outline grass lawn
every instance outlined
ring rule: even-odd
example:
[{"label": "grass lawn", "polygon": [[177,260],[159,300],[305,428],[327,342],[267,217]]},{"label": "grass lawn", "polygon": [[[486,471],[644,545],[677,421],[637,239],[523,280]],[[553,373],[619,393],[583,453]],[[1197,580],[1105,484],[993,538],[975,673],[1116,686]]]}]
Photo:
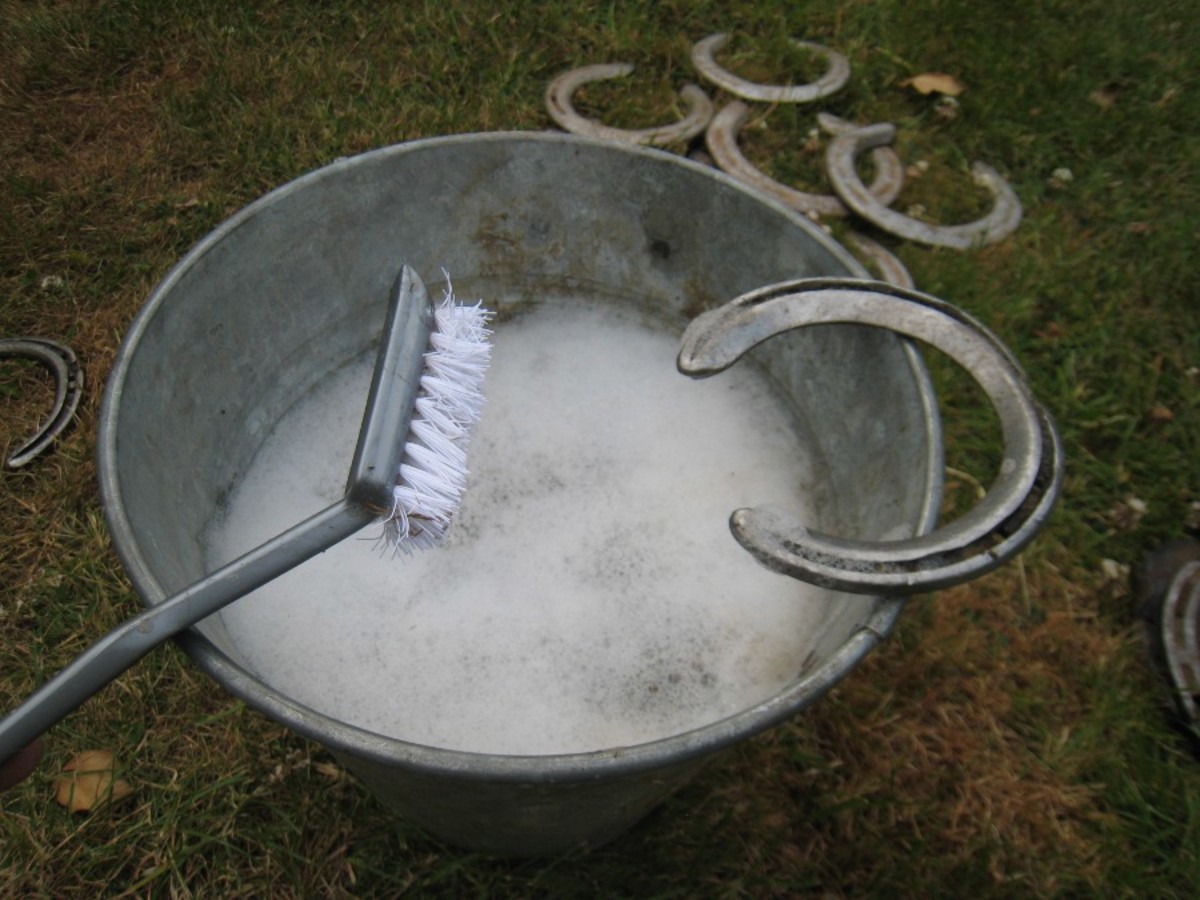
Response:
[{"label": "grass lawn", "polygon": [[[1200,300],[1193,260],[1200,235],[1200,20],[1195,2],[1112,0],[752,2],[561,3],[135,2],[0,0],[0,337],[35,335],[67,341],[82,358],[89,387],[76,425],[43,460],[0,476],[0,692],[5,710],[139,605],[108,540],[95,483],[94,447],[101,387],[130,320],[172,264],[222,220],[274,187],[341,157],[418,137],[479,131],[551,129],[541,96],[552,77],[571,66],[626,60],[639,67],[629,79],[580,91],[578,108],[618,126],[643,127],[676,118],[692,42],[719,30],[736,36],[720,59],[745,77],[779,84],[812,78],[821,68],[784,38],[808,38],[845,52],[854,70],[848,88],[817,106],[859,122],[892,121],[901,158],[929,163],[894,205],[923,208],[930,221],[966,221],[988,208],[968,170],[983,159],[1008,177],[1026,209],[1020,229],[1001,243],[964,253],[881,237],[910,269],[920,289],[963,306],[1013,348],[1059,425],[1069,458],[1063,496],[1048,528],[1019,560],[973,583],[910,604],[896,633],[841,685],[804,715],[736,747],[625,836],[601,848],[546,860],[493,860],[443,845],[389,814],[322,750],[229,697],[172,647],[154,653],[52,732],[38,773],[0,800],[0,892],[5,896],[1115,896],[1192,897],[1200,884],[1200,760],[1168,720],[1164,692],[1146,658],[1125,567],[1200,520]],[[995,424],[962,374],[930,359],[941,389],[948,444],[948,512],[966,507],[999,458]],[[742,151],[775,178],[820,189],[820,156],[808,142],[814,108],[759,108],[743,134]],[[111,748],[133,793],[92,813],[71,813],[54,803],[54,778],[76,751]],[[50,398],[36,368],[6,361],[0,367],[0,448],[27,434]],[[953,113],[899,83],[929,70],[949,73],[966,87]]]}]

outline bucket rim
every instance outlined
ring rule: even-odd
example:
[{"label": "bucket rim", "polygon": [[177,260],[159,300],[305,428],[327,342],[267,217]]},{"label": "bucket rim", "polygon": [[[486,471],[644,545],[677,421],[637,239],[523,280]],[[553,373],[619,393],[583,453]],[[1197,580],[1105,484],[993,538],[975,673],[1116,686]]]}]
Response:
[{"label": "bucket rim", "polygon": [[[481,781],[539,784],[579,781],[637,773],[702,757],[778,724],[822,697],[865,658],[893,629],[906,601],[904,597],[878,596],[870,616],[825,661],[771,697],[751,707],[698,728],[645,743],[599,750],[553,754],[490,754],[424,745],[380,734],[344,722],[299,703],[254,676],[193,627],[173,639],[204,672],[248,706],[331,750],[388,765],[400,764],[423,774]],[[389,145],[337,160],[278,186],[223,220],[171,267],[133,319],[114,360],[101,403],[96,449],[98,485],[105,518],[118,556],[145,606],[153,605],[171,594],[158,581],[139,546],[123,505],[117,465],[117,422],[125,385],[136,349],[177,282],[216,245],[268,207],[320,180],[386,157],[424,152],[463,144],[528,142],[583,146],[606,152],[630,154],[689,169],[773,209],[803,231],[846,267],[851,277],[870,278],[866,269],[850,252],[802,214],[762,192],[714,168],[665,150],[549,131],[502,131],[429,137]],[[932,382],[918,350],[908,339],[899,336],[920,402],[930,451],[926,462],[924,503],[917,520],[919,535],[935,527],[942,486],[942,434]]]}]

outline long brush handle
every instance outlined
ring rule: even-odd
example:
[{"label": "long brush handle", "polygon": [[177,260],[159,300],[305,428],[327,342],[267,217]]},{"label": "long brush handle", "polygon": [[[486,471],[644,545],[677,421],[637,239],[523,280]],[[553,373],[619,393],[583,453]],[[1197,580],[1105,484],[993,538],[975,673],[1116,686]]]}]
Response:
[{"label": "long brush handle", "polygon": [[39,688],[0,722],[0,761],[8,758],[53,726],[162,642],[354,533],[378,517],[372,511],[342,500],[178,593],[117,626]]},{"label": "long brush handle", "polygon": [[405,266],[398,276],[344,498],[114,629],[42,686],[0,722],[0,762],[8,759],[57,723],[162,642],[346,538],[390,510],[392,488],[404,450],[433,321],[426,290],[414,271]]}]

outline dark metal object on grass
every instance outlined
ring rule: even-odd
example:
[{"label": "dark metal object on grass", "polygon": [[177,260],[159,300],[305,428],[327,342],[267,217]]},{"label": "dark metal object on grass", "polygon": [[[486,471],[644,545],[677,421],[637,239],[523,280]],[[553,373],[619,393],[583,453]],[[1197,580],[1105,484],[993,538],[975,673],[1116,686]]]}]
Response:
[{"label": "dark metal object on grass", "polygon": [[1162,644],[1166,666],[1174,688],[1174,699],[1177,707],[1195,736],[1200,737],[1200,638],[1200,562],[1192,562],[1181,568],[1169,586],[1163,604],[1160,623]]},{"label": "dark metal object on grass", "polygon": [[13,452],[5,462],[6,468],[17,469],[26,465],[46,450],[57,436],[69,425],[78,407],[84,386],[83,371],[74,353],[69,347],[52,340],[39,338],[0,339],[0,358],[24,358],[39,362],[49,370],[55,379],[55,399],[50,414],[36,432]]},{"label": "dark metal object on grass", "polygon": [[1151,657],[1169,686],[1173,708],[1179,723],[1195,741],[1200,742],[1200,540],[1190,537],[1172,541],[1145,554],[1133,574],[1132,587],[1139,605],[1138,614],[1145,622]]}]

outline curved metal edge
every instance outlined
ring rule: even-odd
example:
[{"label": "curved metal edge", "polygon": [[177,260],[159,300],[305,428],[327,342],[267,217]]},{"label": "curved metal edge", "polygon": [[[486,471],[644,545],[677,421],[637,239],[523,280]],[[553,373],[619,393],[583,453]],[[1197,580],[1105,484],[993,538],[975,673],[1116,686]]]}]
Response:
[{"label": "curved metal edge", "polygon": [[1187,726],[1200,737],[1200,708],[1197,704],[1197,697],[1200,693],[1200,661],[1197,631],[1200,626],[1200,562],[1190,562],[1181,567],[1173,578],[1164,597],[1161,619],[1161,640],[1167,669],[1171,680],[1177,708],[1187,720]]},{"label": "curved metal edge", "polygon": [[827,134],[835,137],[863,127],[825,111],[816,113],[816,119],[819,128]]},{"label": "curved metal edge", "polygon": [[706,93],[694,84],[687,84],[680,90],[680,96],[687,108],[685,116],[676,123],[637,130],[628,130],[607,126],[581,115],[573,107],[572,96],[580,86],[592,82],[629,76],[634,70],[633,64],[625,63],[591,65],[570,70],[556,77],[547,88],[545,94],[546,109],[553,120],[566,131],[602,140],[662,146],[689,141],[704,131],[713,116],[713,106]]},{"label": "curved metal edge", "polygon": [[[919,538],[879,542],[834,538],[806,528],[789,514],[775,509],[742,509],[732,515],[730,526],[740,543],[767,567],[822,586],[857,593],[920,593],[963,582],[1001,565],[1029,542],[1047,518],[1061,489],[1063,469],[1061,442],[1048,411],[1033,399],[1024,374],[1009,351],[984,326],[956,307],[918,292],[880,283],[837,279],[811,279],[770,286],[754,291],[696,318],[684,334],[678,361],[680,371],[699,378],[726,369],[751,347],[786,329],[842,321],[883,327],[925,340],[965,366],[997,408],[1005,440],[1005,463],[987,496],[972,510],[949,525]],[[884,311],[898,300],[915,306]],[[944,317],[951,330],[941,331],[936,318]],[[795,303],[812,301],[803,316]]]},{"label": "curved metal edge", "polygon": [[[682,760],[706,756],[784,721],[822,697],[857,665],[894,628],[908,598],[883,596],[868,621],[822,664],[770,699],[703,728],[642,745],[595,752],[532,757],[468,753],[410,743],[346,724],[306,706],[267,686],[195,628],[173,638],[198,668],[247,705],[330,749],[390,765],[400,764],[431,775],[525,783],[560,783],[653,770],[666,758]],[[127,329],[107,378],[97,428],[97,474],[103,509],[116,552],[145,606],[169,596],[133,539],[133,529],[121,503],[120,476],[117,469],[118,413],[136,346],[156,318],[171,289],[211,249],[263,210],[315,181],[331,177],[371,160],[464,144],[525,142],[611,149],[611,143],[560,132],[501,131],[432,137],[379,148],[339,160],[285,183],[239,210],[202,238],[163,276]],[[774,207],[849,270],[866,278],[866,270],[847,250],[791,208],[770,197],[755,195],[757,200]],[[747,194],[752,189],[725,173],[656,148],[627,145],[621,151],[688,168]],[[916,351],[909,357],[924,400],[933,406],[932,384]],[[922,512],[922,528],[932,528],[936,520],[936,497],[931,496]],[[941,429],[935,417],[925,416],[931,440],[940,446]],[[929,479],[940,478],[940,472],[930,469]]]},{"label": "curved metal edge", "polygon": [[328,748],[389,765],[402,765],[434,777],[525,784],[563,784],[646,772],[670,763],[701,759],[785,721],[824,696],[843,679],[894,629],[907,598],[886,598],[867,622],[850,634],[825,662],[800,677],[788,690],[746,710],[703,727],[649,743],[578,753],[539,755],[507,755],[479,753],[426,746],[376,734],[330,717],[277,692],[264,692],[260,680],[191,630],[175,638],[201,669],[256,710]]},{"label": "curved metal edge", "polygon": [[786,86],[763,85],[735,76],[715,61],[715,53],[728,42],[729,35],[717,32],[694,44],[691,53],[692,64],[704,78],[735,96],[754,101],[788,103],[807,103],[830,95],[843,88],[850,78],[849,60],[843,55],[822,45],[806,41],[792,40],[795,45],[823,57],[827,64],[827,71],[814,82],[802,85]]},{"label": "curved metal edge", "polygon": [[915,289],[915,282],[911,274],[903,262],[886,248],[874,240],[858,232],[851,231],[846,234],[846,239],[859,253],[870,261],[885,282],[906,289]]},{"label": "curved metal edge", "polygon": [[43,364],[55,378],[55,399],[49,416],[33,435],[19,446],[6,460],[5,466],[14,470],[23,467],[47,450],[50,445],[69,425],[79,405],[84,387],[83,371],[73,351],[62,343],[42,338],[0,339],[0,358],[27,358]]},{"label": "curved metal edge", "polygon": [[990,166],[977,161],[972,168],[974,180],[993,195],[993,209],[975,222],[958,225],[938,225],[922,222],[883,205],[863,184],[855,171],[855,159],[859,153],[889,143],[896,133],[893,125],[882,123],[839,133],[826,150],[826,168],[831,185],[845,204],[859,216],[891,234],[920,243],[963,250],[979,245],[994,243],[1013,233],[1021,222],[1022,208],[1019,199],[1005,180]]},{"label": "curved metal edge", "polygon": [[[739,132],[749,115],[749,108],[745,103],[735,100],[727,104],[712,118],[705,135],[706,145],[720,169],[804,213],[820,216],[843,217],[850,212],[837,196],[830,194],[818,194],[797,190],[772,179],[752,164],[742,153],[738,145]],[[890,147],[880,147],[872,149],[872,160],[875,165],[875,175],[869,190],[879,202],[885,206],[893,202],[903,188],[905,174],[899,158]]]},{"label": "curved metal edge", "polygon": [[[772,569],[807,582],[852,593],[909,595],[930,592],[969,581],[1003,565],[1028,545],[1046,523],[1059,496],[1065,469],[1061,440],[1048,412],[1038,403],[1044,452],[1037,478],[1021,506],[1012,515],[995,524],[993,530],[974,541],[913,559],[888,563],[855,559],[850,555],[857,546],[867,550],[887,547],[887,543],[851,542],[810,531],[789,518],[783,521],[755,509],[738,510],[731,517],[731,528],[737,540],[762,563]],[[913,545],[922,539],[905,542]]]},{"label": "curved metal edge", "polygon": [[[1043,452],[1037,407],[1020,366],[992,333],[971,316],[937,298],[882,283],[821,279],[787,282],[752,291],[719,308],[696,317],[686,330],[679,354],[679,369],[689,375],[711,374],[728,367],[752,347],[781,332],[815,324],[858,324],[882,328],[930,343],[964,367],[984,391],[999,416],[1005,453],[999,473],[986,496],[969,512],[932,535],[916,540],[900,540],[873,545],[863,542],[826,543],[825,554],[853,557],[856,566],[889,565],[947,552],[987,535],[996,523],[1014,513],[1034,484]],[[803,532],[803,527],[780,512],[771,515],[777,530]]]}]

